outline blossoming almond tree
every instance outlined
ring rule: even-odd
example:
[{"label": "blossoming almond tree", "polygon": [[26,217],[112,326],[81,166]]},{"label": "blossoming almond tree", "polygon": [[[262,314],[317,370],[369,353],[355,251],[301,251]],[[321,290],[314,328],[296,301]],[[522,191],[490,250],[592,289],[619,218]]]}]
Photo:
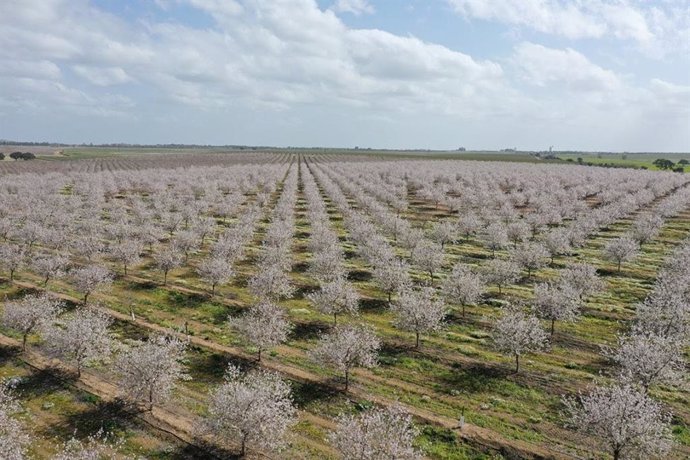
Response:
[{"label": "blossoming almond tree", "polygon": [[349,379],[351,370],[356,367],[370,368],[377,366],[377,352],[381,345],[373,330],[366,327],[346,325],[337,327],[330,333],[321,337],[315,349],[310,352],[310,356],[314,361],[343,373],[345,378],[345,392],[349,387]]},{"label": "blossoming almond tree", "polygon": [[120,385],[126,396],[136,401],[143,402],[147,405],[148,411],[152,410],[154,404],[158,404],[168,399],[177,381],[189,379],[183,364],[187,343],[174,336],[157,335],[144,342],[137,342],[118,356],[115,362],[115,367],[120,376]]},{"label": "blossoming almond tree", "polygon": [[4,326],[14,329],[22,334],[22,349],[26,350],[27,339],[30,334],[51,323],[60,313],[63,307],[62,303],[45,295],[34,295],[30,294],[17,301],[6,302],[4,306],[1,321]]},{"label": "blossoming almond tree", "polygon": [[224,383],[211,393],[208,411],[205,422],[206,428],[214,437],[224,443],[232,442],[239,444],[239,453],[244,458],[248,448],[275,452],[285,446],[289,429],[296,423],[296,410],[292,402],[290,386],[276,374],[263,370],[256,370],[242,375],[237,367],[230,365],[227,370]]},{"label": "blossoming almond tree", "polygon": [[245,315],[235,318],[229,318],[229,326],[239,332],[246,341],[257,349],[258,355],[258,361],[261,361],[262,351],[270,349],[286,341],[289,334],[292,329],[292,325],[287,319],[283,308],[275,304],[268,301],[263,301],[250,307]]},{"label": "blossoming almond tree", "polygon": [[328,436],[332,445],[344,459],[379,460],[389,459],[404,460],[414,460],[421,459],[422,455],[414,446],[415,439],[420,432],[413,426],[410,414],[398,406],[390,406],[383,408],[374,408],[357,415],[341,415],[338,419],[336,429]]}]

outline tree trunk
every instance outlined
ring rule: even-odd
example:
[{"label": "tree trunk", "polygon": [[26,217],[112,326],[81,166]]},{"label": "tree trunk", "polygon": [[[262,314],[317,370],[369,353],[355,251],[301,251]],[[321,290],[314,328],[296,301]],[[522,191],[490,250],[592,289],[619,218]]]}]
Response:
[{"label": "tree trunk", "polygon": [[345,372],[345,392],[347,392],[349,388],[349,370],[348,368]]},{"label": "tree trunk", "polygon": [[463,302],[462,307],[462,317],[465,318],[466,308],[465,304]]},{"label": "tree trunk", "polygon": [[392,293],[391,291],[388,291],[388,302],[390,305],[391,301]]},{"label": "tree trunk", "polygon": [[13,269],[11,269],[10,272],[10,281],[13,281],[14,279],[14,274],[15,270]]},{"label": "tree trunk", "polygon": [[26,351],[26,347],[27,339],[28,334],[24,334],[23,336],[22,349],[24,351]]},{"label": "tree trunk", "polygon": [[419,348],[420,344],[420,336],[419,332],[415,332],[416,338],[415,348]]},{"label": "tree trunk", "polygon": [[620,273],[621,269],[621,267],[622,261],[619,261],[618,264],[617,272]]},{"label": "tree trunk", "polygon": [[550,333],[551,337],[553,337],[555,328],[555,319],[553,319],[551,320],[551,324]]},{"label": "tree trunk", "polygon": [[334,320],[333,325],[336,326],[337,326],[337,313],[334,313],[333,316]]},{"label": "tree trunk", "polygon": [[84,305],[88,304],[87,303],[87,299],[88,300],[89,293],[85,293],[83,301]]},{"label": "tree trunk", "polygon": [[515,373],[518,373],[519,371],[519,356],[517,353],[515,356],[516,362]]},{"label": "tree trunk", "polygon": [[127,276],[127,265],[125,264],[123,264],[124,270],[124,275]]},{"label": "tree trunk", "polygon": [[167,284],[167,277],[168,271],[166,271],[168,270],[164,271],[164,286],[168,285]]},{"label": "tree trunk", "polygon": [[149,399],[148,397],[149,403],[148,410],[151,411],[152,411],[153,407],[153,386],[149,387]]},{"label": "tree trunk", "polygon": [[261,362],[262,354],[262,348],[259,347],[258,350],[258,362]]}]

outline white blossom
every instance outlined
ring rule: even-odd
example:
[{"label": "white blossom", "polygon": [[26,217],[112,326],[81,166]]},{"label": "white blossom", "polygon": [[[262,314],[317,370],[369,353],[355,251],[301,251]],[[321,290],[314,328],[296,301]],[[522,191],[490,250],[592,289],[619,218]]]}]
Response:
[{"label": "white blossom", "polygon": [[321,364],[343,373],[345,377],[345,391],[349,386],[349,378],[351,370],[356,367],[362,367],[369,368],[377,366],[377,352],[381,345],[373,330],[362,326],[355,326],[347,325],[337,327],[330,333],[321,337],[315,349],[311,351],[310,355],[312,359]]},{"label": "white blossom", "polygon": [[413,443],[418,434],[418,430],[413,426],[410,414],[398,406],[391,406],[383,408],[374,408],[357,415],[341,415],[338,419],[338,424],[336,428],[329,436],[332,445],[345,460],[415,460],[423,458],[421,453],[414,447]]},{"label": "white blossom", "polygon": [[206,424],[207,430],[223,443],[239,443],[241,457],[245,455],[247,448],[268,451],[277,451],[284,447],[287,441],[288,430],[296,423],[296,411],[292,402],[289,385],[276,374],[262,370],[252,371],[242,376],[237,368],[230,365],[227,370],[225,383],[211,393]]}]

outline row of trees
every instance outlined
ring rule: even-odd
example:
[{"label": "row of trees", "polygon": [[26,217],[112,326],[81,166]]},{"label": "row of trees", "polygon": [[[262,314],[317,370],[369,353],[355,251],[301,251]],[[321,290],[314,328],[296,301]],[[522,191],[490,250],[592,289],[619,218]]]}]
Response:
[{"label": "row of trees", "polygon": [[[41,333],[45,352],[74,366],[79,377],[85,365],[96,362],[112,362],[113,369],[119,377],[118,385],[127,399],[141,404],[148,410],[167,402],[177,382],[190,379],[184,365],[188,344],[175,334],[150,336],[146,341],[134,340],[116,347],[114,338],[109,329],[112,320],[96,308],[80,307],[75,312],[65,313],[61,303],[46,295],[27,295],[19,300],[7,302],[3,311],[2,325],[19,331],[25,338],[28,333]],[[260,370],[243,373],[235,366],[229,365],[224,384],[211,391],[202,431],[211,435],[221,444],[238,446],[239,453],[244,456],[248,449],[274,451],[286,446],[289,430],[296,422],[297,418],[289,384],[274,373]],[[412,446],[416,431],[412,426],[410,417],[401,409],[393,407],[366,411],[358,416],[342,416],[330,437],[333,445],[347,459],[354,449],[375,452],[374,458],[419,458],[419,454]],[[374,364],[375,357],[361,348],[367,342],[372,350],[379,346],[374,334],[362,328],[344,327],[336,330],[312,352],[315,359],[331,362],[335,367],[342,366],[346,373],[353,362],[361,365]],[[32,437],[13,416],[19,411],[16,401],[7,386],[0,386],[0,442],[4,458],[24,459]],[[98,437],[85,441],[70,440],[63,448],[59,458],[81,458],[87,452],[96,458],[110,448]],[[352,343],[360,345],[359,352],[351,350]],[[388,433],[387,437],[380,438],[376,433]],[[360,438],[362,430],[370,433]],[[110,359],[116,349],[115,358]]]}]

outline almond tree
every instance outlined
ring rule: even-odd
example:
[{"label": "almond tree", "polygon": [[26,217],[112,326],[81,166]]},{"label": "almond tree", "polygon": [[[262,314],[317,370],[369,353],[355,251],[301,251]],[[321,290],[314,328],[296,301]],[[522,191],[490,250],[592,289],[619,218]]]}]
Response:
[{"label": "almond tree", "polygon": [[263,268],[255,275],[248,282],[250,292],[259,299],[264,299],[276,301],[282,298],[290,298],[294,292],[294,288],[291,283],[289,275],[277,266],[272,265]]},{"label": "almond tree", "polygon": [[457,230],[454,224],[447,220],[434,223],[430,232],[430,235],[433,240],[441,245],[441,249],[444,249],[446,243],[454,243],[456,240],[456,234]]},{"label": "almond tree", "polygon": [[671,277],[660,276],[655,284],[653,290],[642,303],[638,305],[635,311],[636,315],[634,327],[636,331],[649,332],[662,336],[673,337],[687,341],[690,336],[690,292],[682,286],[686,285]]},{"label": "almond tree", "polygon": [[526,241],[530,238],[530,234],[531,234],[529,225],[523,221],[518,221],[510,223],[506,227],[506,235],[516,248],[518,244]]},{"label": "almond tree", "polygon": [[242,376],[237,367],[229,365],[225,378],[225,383],[211,393],[208,411],[205,422],[206,429],[216,438],[224,443],[235,442],[239,444],[240,456],[244,457],[248,448],[267,451],[278,451],[286,445],[288,431],[297,421],[296,410],[292,402],[290,386],[276,374],[263,370],[254,370]]},{"label": "almond tree", "polygon": [[630,334],[619,336],[618,348],[614,350],[607,350],[607,355],[619,365],[621,377],[625,380],[640,385],[646,394],[651,385],[658,384],[674,385],[683,382],[686,376],[685,363],[683,353],[683,341],[674,336],[666,337],[652,333],[634,332]]},{"label": "almond tree", "polygon": [[322,314],[333,315],[334,325],[337,325],[337,315],[347,313],[354,315],[358,315],[359,295],[354,286],[349,282],[343,278],[339,278],[334,281],[327,283],[321,285],[320,290],[308,295],[308,298]]},{"label": "almond tree", "polygon": [[581,306],[577,293],[566,284],[541,283],[534,285],[534,290],[535,298],[533,304],[533,310],[538,317],[545,319],[551,322],[550,329],[550,335],[553,337],[556,321],[560,321],[573,322],[579,317]]},{"label": "almond tree", "polygon": [[639,246],[637,242],[628,237],[622,237],[613,240],[606,244],[604,251],[604,257],[609,260],[615,262],[617,265],[617,270],[620,274],[622,263],[631,260],[636,257],[639,251]]},{"label": "almond tree", "polygon": [[279,306],[268,301],[263,301],[250,307],[246,314],[237,318],[229,318],[229,326],[239,332],[246,342],[257,348],[258,354],[258,361],[261,361],[262,351],[273,348],[286,341],[289,334],[292,329],[292,325],[287,319],[284,310]]},{"label": "almond tree", "polygon": [[452,271],[444,281],[442,288],[442,292],[447,301],[451,303],[456,303],[462,305],[462,315],[465,316],[465,308],[467,304],[475,304],[486,291],[486,284],[482,275],[473,271],[470,267],[461,263],[459,263],[454,266]]},{"label": "almond tree", "polygon": [[470,213],[466,213],[459,217],[456,225],[458,232],[464,235],[466,240],[469,240],[470,236],[477,233],[477,232],[481,227],[481,220],[476,214]]},{"label": "almond tree", "polygon": [[541,241],[542,244],[548,252],[550,256],[550,262],[552,266],[554,263],[554,258],[559,255],[566,254],[571,250],[570,241],[567,230],[559,228],[546,234]]},{"label": "almond tree", "polygon": [[423,270],[429,273],[432,282],[434,278],[434,272],[438,270],[443,265],[444,257],[443,250],[427,241],[424,241],[415,246],[412,252],[412,259],[413,263]]},{"label": "almond tree", "polygon": [[143,244],[140,240],[132,239],[126,239],[114,245],[109,251],[114,259],[122,264],[124,274],[126,277],[128,268],[138,263],[141,259],[140,255],[144,248]]},{"label": "almond tree", "polygon": [[234,274],[231,264],[226,259],[217,257],[211,257],[203,260],[199,265],[197,272],[202,280],[203,280],[212,286],[211,295],[215,296],[215,290],[217,285],[227,283]]},{"label": "almond tree", "polygon": [[46,344],[48,353],[53,356],[74,364],[76,368],[78,377],[80,377],[82,368],[91,362],[107,359],[111,355],[112,338],[108,328],[112,322],[111,318],[98,310],[91,308],[81,308],[66,317],[62,317],[46,328],[43,337]]},{"label": "almond tree", "polygon": [[164,276],[164,281],[163,286],[167,285],[167,278],[169,271],[174,269],[182,265],[183,259],[178,248],[170,246],[162,249],[153,256],[157,268],[163,272]]},{"label": "almond tree", "polygon": [[112,275],[108,269],[99,265],[91,265],[71,271],[71,275],[75,288],[84,295],[83,299],[83,303],[86,304],[90,294],[103,287],[111,284],[113,280]]},{"label": "almond tree", "polygon": [[0,382],[0,451],[4,460],[22,460],[27,459],[28,449],[32,441],[30,434],[20,422],[12,416],[22,411],[11,390],[5,382]]},{"label": "almond tree", "polygon": [[120,376],[120,385],[126,396],[133,400],[146,403],[148,410],[152,410],[154,404],[158,404],[168,400],[177,381],[190,379],[184,369],[183,362],[188,343],[174,336],[157,335],[144,342],[137,341],[125,351],[118,356],[115,362],[115,368]]},{"label": "almond tree", "polygon": [[485,279],[488,283],[495,284],[498,288],[500,294],[502,291],[502,287],[508,284],[511,284],[519,279],[520,269],[518,265],[511,261],[496,259],[494,259],[489,261],[484,267]]},{"label": "almond tree", "polygon": [[400,292],[411,285],[411,280],[409,274],[409,266],[403,261],[399,259],[394,262],[389,264],[380,264],[373,270],[373,276],[379,288],[387,294],[389,305],[393,293]]},{"label": "almond tree", "polygon": [[346,276],[342,252],[339,247],[332,247],[325,250],[314,253],[310,263],[308,273],[318,281],[322,283],[325,282],[331,282],[335,280]]},{"label": "almond tree", "polygon": [[408,331],[414,332],[416,337],[415,348],[419,348],[420,344],[420,335],[426,333],[437,331],[441,329],[444,325],[444,320],[446,313],[446,307],[443,301],[435,297],[435,290],[431,287],[424,287],[418,290],[409,289],[401,293],[398,300],[391,306],[391,310],[396,316],[396,327]]},{"label": "almond tree", "polygon": [[15,272],[24,266],[26,262],[26,252],[24,247],[11,244],[4,244],[0,246],[0,264],[4,265],[10,276],[10,281],[13,281]]},{"label": "almond tree", "polygon": [[662,406],[629,384],[622,383],[609,387],[595,387],[588,395],[581,395],[577,398],[565,398],[564,403],[571,417],[570,424],[576,429],[588,435],[599,439],[612,455],[614,460],[625,459],[633,459],[666,458],[672,447],[672,439],[670,427],[670,415],[663,412]]},{"label": "almond tree", "polygon": [[529,278],[534,270],[538,270],[544,266],[549,254],[543,246],[537,243],[523,243],[514,248],[511,252],[510,257],[519,266],[527,271],[527,277]]},{"label": "almond tree", "polygon": [[508,243],[508,236],[506,232],[505,227],[501,223],[496,222],[491,224],[486,228],[483,238],[486,245],[488,249],[490,249],[492,253],[492,257],[495,257],[495,252],[505,247]]},{"label": "almond tree", "polygon": [[321,337],[315,349],[310,352],[310,356],[314,361],[343,373],[345,378],[345,392],[349,387],[349,376],[352,369],[358,367],[371,368],[377,366],[377,352],[381,345],[373,330],[362,326],[346,325],[337,327],[330,333]]},{"label": "almond tree", "polygon": [[568,266],[560,272],[559,284],[568,285],[578,296],[581,301],[593,295],[604,290],[605,286],[601,278],[597,275],[596,268],[591,265],[584,263],[576,263]]},{"label": "almond tree", "polygon": [[328,436],[332,445],[344,459],[375,460],[393,459],[400,460],[415,460],[423,458],[422,454],[414,447],[414,441],[420,432],[413,426],[410,414],[398,406],[387,406],[389,407],[369,409],[357,415],[341,415],[338,419],[336,429]]},{"label": "almond tree", "polygon": [[31,264],[33,271],[44,279],[43,284],[46,289],[50,279],[60,278],[65,275],[65,270],[69,262],[69,261],[66,257],[59,255],[43,255],[45,256],[40,256],[33,260]]},{"label": "almond tree", "polygon": [[655,238],[659,233],[664,221],[663,218],[655,214],[647,214],[635,221],[630,232],[632,238],[641,245],[645,244]]},{"label": "almond tree", "polygon": [[493,337],[494,344],[497,350],[505,354],[511,355],[515,357],[515,373],[519,372],[519,359],[522,354],[541,350],[546,346],[547,340],[547,336],[536,317],[527,315],[515,308],[509,308],[496,322],[494,326]]},{"label": "almond tree", "polygon": [[27,339],[28,335],[51,323],[60,313],[63,307],[62,303],[53,299],[46,295],[36,295],[28,294],[20,300],[5,303],[2,315],[1,322],[4,326],[16,330],[22,334],[22,349],[26,350]]}]

